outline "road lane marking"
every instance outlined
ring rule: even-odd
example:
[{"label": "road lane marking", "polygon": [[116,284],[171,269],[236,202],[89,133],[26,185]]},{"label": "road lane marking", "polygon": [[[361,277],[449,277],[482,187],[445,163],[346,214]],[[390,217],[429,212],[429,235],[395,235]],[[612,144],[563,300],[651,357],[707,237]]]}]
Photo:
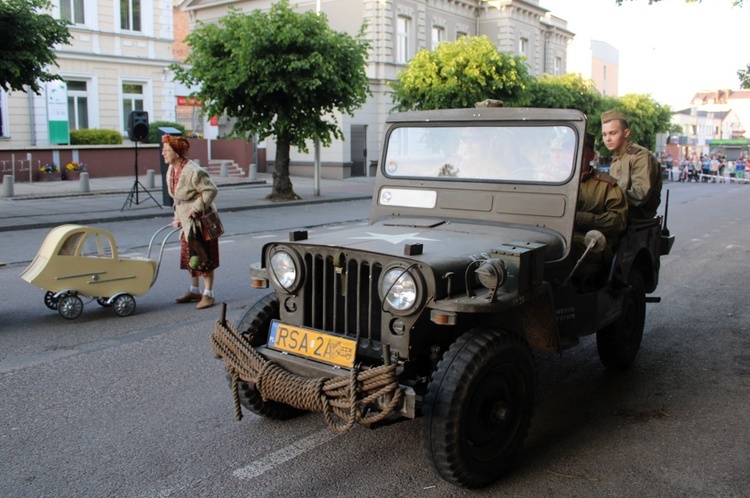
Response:
[{"label": "road lane marking", "polygon": [[233,475],[242,480],[255,478],[303,454],[312,450],[341,435],[340,433],[328,429],[313,434],[257,460],[242,468],[234,470]]}]

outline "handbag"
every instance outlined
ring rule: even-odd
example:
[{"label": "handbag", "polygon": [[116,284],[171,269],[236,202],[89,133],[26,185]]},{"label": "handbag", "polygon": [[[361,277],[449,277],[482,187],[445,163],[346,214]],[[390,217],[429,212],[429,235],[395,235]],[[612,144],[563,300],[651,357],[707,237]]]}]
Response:
[{"label": "handbag", "polygon": [[191,270],[198,271],[207,271],[213,264],[208,253],[207,242],[203,237],[202,233],[198,233],[196,225],[193,222],[187,239],[189,250],[189,260],[188,265]]},{"label": "handbag", "polygon": [[213,210],[206,211],[204,202],[202,196],[201,197],[203,208],[200,219],[202,234],[204,240],[214,240],[219,238],[224,232],[224,228],[217,211]]}]

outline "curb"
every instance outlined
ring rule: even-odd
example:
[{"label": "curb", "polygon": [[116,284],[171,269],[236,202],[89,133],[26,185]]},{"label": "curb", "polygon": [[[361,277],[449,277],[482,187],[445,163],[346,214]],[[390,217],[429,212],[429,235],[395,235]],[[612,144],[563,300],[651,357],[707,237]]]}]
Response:
[{"label": "curb", "polygon": [[[130,190],[114,189],[109,190],[103,190],[88,192],[71,192],[55,194],[29,194],[15,195],[11,197],[0,197],[2,199],[16,201],[39,200],[79,197],[88,197],[123,194],[128,194]],[[252,181],[237,183],[216,184],[218,189],[227,189],[235,187],[246,187],[250,186],[252,188],[269,186],[265,180]],[[163,191],[160,188],[144,189],[145,192],[152,194],[159,194]]]},{"label": "curb", "polygon": [[[321,197],[291,201],[268,202],[270,204],[258,205],[230,206],[222,208],[221,212],[235,212],[259,209],[268,209],[283,206],[308,205],[344,202],[367,199],[371,199],[373,195],[352,195],[344,197]],[[86,224],[120,222],[124,221],[171,217],[173,216],[172,209],[162,212],[154,212],[146,214],[123,215],[108,217],[88,218],[84,220],[71,220],[70,223]],[[62,223],[56,222],[51,222],[47,223],[37,223],[4,227],[0,227],[0,233],[23,230],[50,228],[58,226]],[[59,196],[62,197],[72,197],[70,196]]]}]

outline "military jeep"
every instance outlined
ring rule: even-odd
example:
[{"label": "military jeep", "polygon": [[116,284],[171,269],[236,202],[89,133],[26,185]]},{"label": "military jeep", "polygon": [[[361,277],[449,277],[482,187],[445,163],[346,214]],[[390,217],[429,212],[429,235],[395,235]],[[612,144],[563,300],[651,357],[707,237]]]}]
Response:
[{"label": "military jeep", "polygon": [[560,352],[577,344],[581,336],[596,334],[599,357],[606,368],[629,368],[641,344],[647,302],[658,283],[661,255],[668,253],[673,241],[661,217],[630,224],[609,258],[597,257],[603,239],[590,232],[583,256],[572,252],[586,116],[574,110],[479,108],[399,113],[387,118],[369,225],[332,233],[291,232],[289,238],[264,245],[260,262],[250,266],[252,287],[273,289],[250,308],[237,327],[220,320],[212,338],[215,353],[227,364],[239,419],[241,407],[264,417],[285,419],[305,411],[321,411],[332,428],[345,431],[358,423],[373,427],[394,421],[422,417],[424,452],[436,471],[447,481],[463,487],[481,487],[493,481],[509,466],[527,434],[535,405],[536,385],[535,348]]}]

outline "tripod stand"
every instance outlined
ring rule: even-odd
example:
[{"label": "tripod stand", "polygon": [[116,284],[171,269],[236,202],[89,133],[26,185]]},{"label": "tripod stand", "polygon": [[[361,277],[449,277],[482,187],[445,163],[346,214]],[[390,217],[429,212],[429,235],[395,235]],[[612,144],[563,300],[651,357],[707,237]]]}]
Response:
[{"label": "tripod stand", "polygon": [[134,167],[135,179],[130,191],[121,209],[122,212],[127,205],[129,209],[134,204],[139,205],[139,187],[158,205],[161,210],[162,206],[158,202],[142,184],[138,179],[138,158],[137,145],[138,141],[135,141],[135,160]]}]

